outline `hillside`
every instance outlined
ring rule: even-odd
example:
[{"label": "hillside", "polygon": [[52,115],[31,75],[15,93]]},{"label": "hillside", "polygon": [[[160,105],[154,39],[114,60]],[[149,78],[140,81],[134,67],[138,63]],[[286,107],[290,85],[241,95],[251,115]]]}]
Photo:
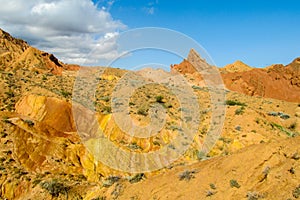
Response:
[{"label": "hillside", "polygon": [[[300,58],[296,58],[296,59],[286,66],[279,64],[274,65],[266,68],[252,68],[248,66],[240,61],[228,65],[223,68],[219,68],[224,83],[227,89],[243,94],[251,96],[258,96],[268,98],[278,99],[291,102],[300,102]],[[198,73],[188,60],[183,60],[180,64],[176,64],[171,66],[171,71],[176,71],[189,77],[196,80],[199,83],[203,85],[202,80],[201,73]]]},{"label": "hillside", "polygon": [[[51,55],[36,49],[20,39],[16,39],[2,30],[1,35],[0,94],[0,199],[99,199],[261,199],[297,199],[300,195],[300,162],[298,152],[300,128],[300,110],[298,88],[299,59],[294,60],[289,66],[274,66],[264,70],[254,69],[222,74],[226,87],[226,101],[219,103],[226,107],[224,126],[214,146],[207,155],[202,150],[209,129],[215,126],[211,124],[213,106],[210,101],[210,89],[190,63],[195,63],[197,52],[193,51],[181,64],[172,66],[171,73],[161,70],[147,69],[135,72],[107,67],[90,68],[64,64]],[[161,151],[167,148],[176,149],[172,142],[180,136],[183,121],[200,122],[190,145],[182,143],[186,148],[182,156],[174,162],[160,169],[141,171],[126,171],[131,165],[119,155],[130,154],[145,155]],[[284,91],[286,102],[281,97],[277,99],[268,92],[261,96],[243,91],[244,86],[233,91],[236,77],[243,83],[252,84],[252,79],[262,75],[272,77],[278,75],[279,79],[274,80],[273,88],[277,87]],[[189,90],[196,96],[195,100],[200,106],[192,111],[200,114],[199,120],[182,117],[182,112],[191,112],[195,105],[182,106],[179,95],[170,90],[169,85],[155,83],[160,80],[172,80],[174,85],[183,78],[187,81],[188,88],[180,88],[185,92]],[[163,125],[154,136],[146,126],[151,122],[151,115],[166,116]],[[147,137],[130,136],[127,128],[133,125],[144,128],[142,131],[149,131]],[[130,118],[135,123],[128,123],[125,117],[120,119],[124,124],[119,124],[116,114],[119,105],[123,105],[128,109],[125,116]],[[121,89],[140,84],[138,80],[130,81],[139,75],[146,75],[148,84],[131,91]],[[94,77],[97,82],[94,93],[88,87]],[[121,94],[122,100],[129,95],[128,101],[124,103],[115,97]],[[155,162],[149,162],[142,165],[153,169]],[[113,144],[118,151],[114,151],[103,144]],[[266,84],[264,91],[269,91],[270,84]],[[154,105],[158,106],[159,110],[153,113]],[[201,64],[206,66],[206,61],[201,59]]]}]

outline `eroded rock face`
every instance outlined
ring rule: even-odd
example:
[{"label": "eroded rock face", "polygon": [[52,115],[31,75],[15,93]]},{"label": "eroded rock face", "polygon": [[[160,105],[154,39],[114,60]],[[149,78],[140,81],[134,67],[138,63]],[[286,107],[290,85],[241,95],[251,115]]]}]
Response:
[{"label": "eroded rock face", "polygon": [[[219,69],[221,73],[223,81],[226,87],[230,90],[245,94],[251,96],[258,96],[277,99],[293,102],[300,102],[300,58],[296,58],[293,62],[286,66],[279,64],[273,65],[264,69],[258,68],[252,68],[248,66],[240,61],[234,63],[223,68]],[[201,77],[201,70],[199,74],[191,63],[193,59],[193,50],[191,50],[189,54],[188,59],[179,64],[171,65],[171,72],[176,73],[180,73],[185,75],[190,78],[194,79],[194,84],[199,85],[203,80]],[[206,63],[202,59],[201,62]]]},{"label": "eroded rock face", "polygon": [[228,89],[242,93],[252,96],[259,96],[277,99],[294,102],[300,102],[300,69],[299,71],[300,64],[295,61],[290,64],[286,66],[280,65],[274,65],[266,69],[253,69],[249,71],[243,72],[236,72],[232,73],[222,74],[223,79],[225,84]]},{"label": "eroded rock face", "polygon": [[22,115],[27,116],[34,119],[38,121],[46,124],[61,132],[76,132],[76,127],[72,115],[72,109],[71,104],[65,101],[55,98],[42,96],[30,95],[21,99],[16,105],[16,112]]},{"label": "eroded rock face", "polygon": [[[72,114],[72,109],[71,104],[65,101],[55,98],[40,96],[30,95],[23,98],[17,103],[16,108],[17,116],[9,119],[13,125],[14,143],[15,145],[14,152],[19,162],[29,171],[33,171],[39,173],[49,172],[55,174],[59,173],[74,174],[82,174],[92,181],[98,181],[100,176],[105,176],[111,173],[111,169],[95,161],[94,157],[86,148],[82,142],[82,138],[78,135]],[[86,111],[82,110],[81,111],[84,117]]]},{"label": "eroded rock face", "polygon": [[[56,75],[61,75],[63,70],[64,69],[69,70],[68,65],[64,66],[64,64],[59,61],[54,55],[43,52],[29,45],[24,41],[20,39],[17,39],[13,37],[8,33],[0,29],[0,64],[5,68],[1,70],[9,71],[14,70],[21,68],[26,68],[30,70],[35,71],[42,73],[47,73],[49,72]],[[69,68],[77,71],[78,67],[73,66]]]}]

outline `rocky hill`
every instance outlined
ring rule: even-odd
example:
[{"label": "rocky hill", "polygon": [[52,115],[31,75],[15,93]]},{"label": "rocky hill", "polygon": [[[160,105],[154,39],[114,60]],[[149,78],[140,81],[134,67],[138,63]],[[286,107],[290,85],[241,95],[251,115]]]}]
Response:
[{"label": "rocky hill", "polygon": [[[300,58],[297,58],[289,64],[285,66],[280,64],[273,65],[269,67],[265,68],[252,68],[248,66],[240,61],[238,61],[232,64],[228,65],[223,68],[219,68],[221,74],[225,85],[229,90],[234,91],[251,96],[258,96],[283,100],[293,102],[300,102]],[[180,64],[172,65],[170,70],[173,72],[175,71],[188,76],[196,80],[202,84],[203,79],[201,77],[201,73],[197,72],[188,60],[183,60]]]},{"label": "rocky hill", "polygon": [[63,69],[71,70],[69,69],[78,70],[80,66],[72,65],[68,65],[61,62],[52,54],[47,53],[30,46],[24,41],[20,39],[13,38],[10,34],[0,29],[0,63],[2,70],[7,71],[15,71],[21,68],[23,69],[25,68],[31,71],[42,72],[49,72],[56,75],[61,75]]},{"label": "rocky hill", "polygon": [[[104,67],[94,68],[82,68],[76,65],[67,65],[59,61],[52,55],[38,50],[2,31],[1,33],[0,98],[0,199],[107,199],[264,199],[295,199],[300,197],[300,156],[298,151],[300,127],[300,106],[296,100],[299,84],[299,58],[287,66],[273,66],[266,69],[257,69],[229,72],[222,74],[226,87],[230,88],[237,76],[242,83],[253,84],[250,77],[261,75],[273,77],[278,75],[275,86],[281,86],[288,101],[284,101],[279,98],[267,98],[271,93],[266,92],[261,96],[256,93],[246,95],[243,91],[226,90],[226,102],[219,102],[226,107],[224,126],[214,146],[207,154],[203,154],[202,147],[211,125],[213,106],[210,102],[210,89],[190,63],[198,59],[197,52],[193,51],[182,64],[172,66],[172,73],[149,69],[136,72]],[[171,142],[179,136],[182,120],[191,121],[195,119],[182,119],[182,113],[186,112],[178,98],[166,85],[154,83],[161,77],[167,79],[178,73],[182,74],[199,104],[200,122],[191,144],[179,159],[159,170],[140,172],[126,172],[100,161],[97,151],[101,151],[101,156],[110,158],[114,164],[121,164],[126,161],[119,159],[119,154],[101,146],[99,142],[104,138],[123,152],[146,155],[158,151],[166,147],[176,149]],[[158,105],[166,116],[163,126],[157,134],[144,138],[132,136],[118,125],[113,106],[117,98],[113,98],[117,89],[136,84],[137,82],[124,82],[124,76],[146,75],[149,84],[137,88],[131,95],[126,105],[128,116],[137,126],[144,127],[151,123],[153,105]],[[79,79],[74,70],[84,69],[87,75],[96,76],[97,84],[94,95],[88,96],[89,79]],[[91,106],[86,100],[91,101],[95,111],[91,121]],[[94,73],[98,69],[104,72],[100,74]],[[205,61],[201,59],[201,63],[206,66]],[[269,91],[268,86],[263,91]],[[227,83],[230,78],[235,79]]]},{"label": "rocky hill", "polygon": [[252,70],[252,68],[241,61],[239,61],[239,60],[231,64],[229,64],[222,68],[220,68],[220,71],[223,73],[228,73],[239,72],[243,72]]}]

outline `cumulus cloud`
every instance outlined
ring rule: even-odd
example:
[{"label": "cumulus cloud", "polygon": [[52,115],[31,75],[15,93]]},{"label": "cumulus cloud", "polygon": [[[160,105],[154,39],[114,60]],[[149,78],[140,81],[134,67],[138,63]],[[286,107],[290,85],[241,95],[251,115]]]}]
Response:
[{"label": "cumulus cloud", "polygon": [[[20,0],[0,0],[0,4],[5,6],[0,6],[0,27],[15,36],[27,40],[31,45],[54,54],[63,61],[68,63],[89,64],[97,64],[97,59],[110,59],[118,55],[115,39],[119,31],[127,28],[122,22],[113,19],[108,8],[113,5],[113,1],[109,1],[103,8],[101,5],[96,5],[90,0],[32,0],[28,1]],[[93,58],[87,57],[93,54]]]}]

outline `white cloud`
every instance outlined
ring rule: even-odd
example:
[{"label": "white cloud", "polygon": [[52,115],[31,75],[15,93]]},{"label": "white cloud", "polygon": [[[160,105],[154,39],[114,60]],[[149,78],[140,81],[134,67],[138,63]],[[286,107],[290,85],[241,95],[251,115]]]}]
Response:
[{"label": "white cloud", "polygon": [[148,2],[147,6],[143,7],[144,12],[149,15],[154,15],[156,10],[156,6],[159,4],[158,0],[154,0],[156,1],[152,1]]},{"label": "white cloud", "polygon": [[[63,61],[69,63],[74,63],[82,64],[82,61],[86,61],[92,65],[96,58],[108,59],[119,54],[116,49],[115,39],[118,34],[118,31],[127,28],[122,22],[113,19],[107,9],[102,9],[100,5],[96,5],[90,0],[32,0],[28,1],[20,0],[0,0],[0,4],[5,6],[0,6],[0,27],[15,36],[23,38],[36,47],[54,54]],[[98,55],[92,59],[87,58],[91,51]],[[108,5],[112,6],[115,1],[109,1]]]},{"label": "white cloud", "polygon": [[150,7],[149,9],[148,7],[148,14],[153,15],[154,13],[154,7]]}]

